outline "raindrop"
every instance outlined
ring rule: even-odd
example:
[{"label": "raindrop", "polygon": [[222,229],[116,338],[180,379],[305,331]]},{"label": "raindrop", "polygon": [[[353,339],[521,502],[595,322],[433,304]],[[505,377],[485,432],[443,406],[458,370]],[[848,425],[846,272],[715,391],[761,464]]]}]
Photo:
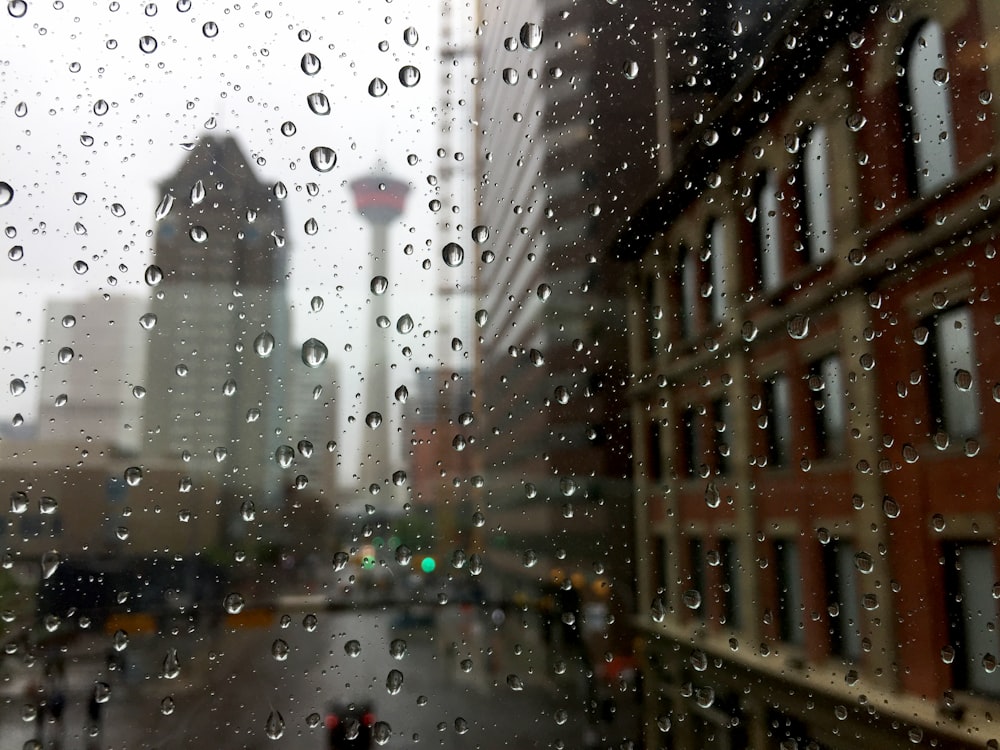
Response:
[{"label": "raindrop", "polygon": [[392,478],[393,484],[397,486],[401,486],[406,483],[407,476],[405,471],[399,470],[393,473]]},{"label": "raindrop", "polygon": [[74,262],[73,267],[74,272],[80,275],[86,274],[89,269],[88,264],[84,261],[78,260]]},{"label": "raindrop", "polygon": [[525,568],[532,568],[539,562],[539,555],[533,550],[529,549],[524,552],[522,558],[522,563]]},{"label": "raindrop", "polygon": [[219,29],[217,23],[210,21],[204,24],[202,28],[202,32],[206,38],[213,38],[218,35]]},{"label": "raindrop", "polygon": [[854,557],[854,565],[859,572],[866,575],[874,571],[874,561],[871,555],[866,552],[862,551],[856,553]]},{"label": "raindrop", "polygon": [[12,201],[14,194],[13,188],[8,183],[0,181],[0,206],[4,206],[8,204]]},{"label": "raindrop", "polygon": [[380,295],[386,292],[388,285],[388,280],[383,276],[375,276],[371,281],[370,288],[373,294]]},{"label": "raindrop", "polygon": [[400,386],[394,391],[394,396],[395,400],[401,404],[407,403],[408,395],[408,389],[404,386]]},{"label": "raindrop", "polygon": [[193,185],[190,192],[190,201],[193,206],[201,204],[206,196],[206,192],[203,181],[199,179]]},{"label": "raindrop", "polygon": [[9,390],[12,396],[21,396],[26,390],[26,386],[23,380],[19,378],[13,378],[9,384]]},{"label": "raindrop", "polygon": [[414,329],[414,323],[412,317],[408,314],[404,314],[397,320],[396,327],[397,331],[401,334],[408,334]]},{"label": "raindrop", "polygon": [[323,92],[315,92],[307,95],[307,102],[310,109],[315,115],[325,116],[330,114],[331,110],[331,106],[328,98]]},{"label": "raindrop", "polygon": [[505,83],[509,85],[516,85],[519,79],[519,76],[516,70],[512,68],[505,68],[502,73],[502,78]]},{"label": "raindrop", "polygon": [[301,357],[304,364],[311,368],[316,368],[323,364],[326,360],[328,356],[328,350],[325,344],[321,341],[315,338],[309,338],[302,344]]},{"label": "raindrop", "polygon": [[157,48],[158,44],[156,38],[150,35],[143,35],[139,40],[139,47],[141,51],[147,54],[153,53]]},{"label": "raindrop", "polygon": [[79,205],[83,205],[88,198],[87,194],[83,192],[75,192],[72,197],[74,204]]},{"label": "raindrop", "polygon": [[323,173],[328,172],[337,164],[337,157],[336,153],[333,149],[326,146],[319,146],[312,149],[310,153],[310,162],[315,171]]},{"label": "raindrop", "polygon": [[446,265],[453,268],[461,265],[464,260],[464,249],[456,243],[450,242],[444,246],[442,253],[443,259]]},{"label": "raindrop", "polygon": [[419,40],[419,36],[417,30],[412,26],[405,29],[403,33],[403,37],[404,43],[411,47],[416,45]]},{"label": "raindrop", "polygon": [[281,134],[287,137],[291,137],[297,132],[297,128],[295,124],[291,121],[284,121],[280,126],[280,130]]},{"label": "raindrop", "polygon": [[307,440],[300,440],[296,446],[298,451],[303,457],[308,459],[312,456],[314,449],[313,444]]},{"label": "raindrop", "polygon": [[314,632],[318,626],[318,619],[315,614],[309,613],[304,616],[303,621],[303,627],[308,632]]},{"label": "raindrop", "polygon": [[273,352],[275,345],[275,339],[268,331],[264,331],[255,338],[253,344],[253,348],[257,355],[263,358],[269,357]]},{"label": "raindrop", "polygon": [[93,110],[94,114],[98,116],[102,116],[106,114],[109,110],[109,106],[106,100],[100,99],[95,102],[93,106]]},{"label": "raindrop", "polygon": [[401,84],[406,87],[411,87],[415,86],[419,83],[421,75],[419,70],[417,67],[410,65],[404,65],[399,72],[399,79]]},{"label": "raindrop", "polygon": [[403,659],[407,650],[407,644],[405,640],[396,638],[391,641],[389,647],[389,652],[393,659],[398,661]]},{"label": "raindrop", "polygon": [[291,465],[294,459],[295,452],[292,446],[286,444],[278,447],[275,451],[275,459],[281,468],[286,469]]},{"label": "raindrop", "polygon": [[971,372],[964,369],[959,369],[955,371],[954,380],[955,385],[960,391],[967,392],[972,389],[973,379]]},{"label": "raindrop", "polygon": [[484,327],[488,320],[488,312],[484,309],[480,309],[475,313],[474,317],[475,321],[480,328]]},{"label": "raindrop", "polygon": [[790,337],[796,340],[800,340],[806,338],[809,332],[809,317],[802,315],[794,315],[787,323],[787,331]]},{"label": "raindrop", "polygon": [[39,501],[39,508],[41,513],[47,515],[55,513],[58,508],[58,502],[56,499],[49,496],[42,496]]},{"label": "raindrop", "polygon": [[532,348],[529,352],[529,362],[536,367],[541,367],[544,363],[544,356],[540,350]]},{"label": "raindrop", "polygon": [[168,651],[163,661],[163,676],[168,679],[174,679],[180,675],[180,665],[177,650],[171,647]]},{"label": "raindrop", "polygon": [[319,57],[312,53],[306,53],[301,57],[300,67],[305,74],[312,76],[317,74],[321,69],[321,61]]},{"label": "raindrop", "polygon": [[234,592],[227,595],[225,598],[223,603],[225,611],[229,614],[239,614],[244,609],[245,601],[242,595]]},{"label": "raindrop", "polygon": [[26,14],[28,6],[26,0],[9,0],[8,5],[8,11],[9,15],[15,18],[21,18]]},{"label": "raindrop", "polygon": [[382,423],[383,419],[382,414],[376,411],[372,411],[366,415],[365,420],[366,425],[371,429],[377,429]]},{"label": "raindrop", "polygon": [[508,687],[513,691],[523,691],[524,687],[524,684],[520,677],[515,674],[509,674],[506,680]]},{"label": "raindrop", "polygon": [[271,653],[274,659],[278,661],[286,661],[289,651],[289,646],[285,640],[278,638],[273,641],[271,648]]},{"label": "raindrop", "polygon": [[319,228],[318,223],[315,218],[309,218],[304,225],[304,230],[307,235],[312,236],[317,235]]},{"label": "raindrop", "polygon": [[170,212],[174,203],[174,196],[168,193],[164,195],[160,202],[155,209],[155,219],[159,221],[166,217]]},{"label": "raindrop", "polygon": [[400,670],[392,669],[388,674],[386,680],[386,690],[391,695],[396,695],[401,691],[404,680],[404,675]]},{"label": "raindrop", "polygon": [[27,511],[29,502],[27,494],[22,491],[16,491],[11,493],[10,500],[10,512],[16,514],[22,514]]},{"label": "raindrop", "polygon": [[721,498],[720,493],[714,481],[709,481],[704,494],[705,502],[708,507],[713,509],[718,508],[721,502]]},{"label": "raindrop", "polygon": [[72,348],[68,347],[63,347],[58,350],[57,357],[57,361],[61,364],[68,364],[74,357],[74,352]]},{"label": "raindrop", "polygon": [[277,711],[271,711],[267,719],[265,727],[265,733],[268,738],[272,740],[278,740],[284,735],[285,723],[281,713]]},{"label": "raindrop", "polygon": [[522,46],[530,50],[536,49],[542,43],[543,37],[543,32],[541,27],[534,23],[527,22],[522,25],[520,30],[519,37]]},{"label": "raindrop", "polygon": [[392,730],[390,725],[386,722],[380,721],[375,723],[372,730],[372,736],[377,745],[386,745],[391,737]]},{"label": "raindrop", "polygon": [[75,316],[71,315],[65,315],[61,320],[61,325],[65,328],[71,328],[75,326],[76,322]]},{"label": "raindrop", "polygon": [[639,70],[638,62],[633,61],[626,61],[623,65],[623,73],[628,80],[633,80],[638,76]]},{"label": "raindrop", "polygon": [[137,466],[127,467],[124,473],[124,478],[127,484],[133,487],[138,486],[141,482],[143,477],[143,473],[141,468]]},{"label": "raindrop", "polygon": [[377,77],[373,78],[368,87],[368,92],[372,97],[377,98],[381,97],[386,93],[387,89],[385,81],[380,78]]},{"label": "raindrop", "polygon": [[395,552],[395,560],[401,565],[409,565],[412,560],[412,552],[408,546],[400,545]]},{"label": "raindrop", "polygon": [[859,113],[853,113],[846,119],[846,124],[849,130],[853,132],[858,132],[866,125],[867,121],[866,117]]},{"label": "raindrop", "polygon": [[473,228],[471,235],[473,240],[478,244],[484,243],[489,237],[489,229],[484,225],[478,225]]},{"label": "raindrop", "polygon": [[150,330],[155,327],[157,320],[157,316],[153,313],[144,313],[139,319],[139,323],[141,327],[147,330]]},{"label": "raindrop", "polygon": [[701,606],[702,598],[700,592],[694,589],[690,589],[685,591],[682,597],[683,602],[686,607],[693,610],[697,609]]},{"label": "raindrop", "polygon": [[199,225],[193,226],[189,232],[190,237],[194,242],[203,243],[208,239],[208,233],[206,229]]},{"label": "raindrop", "polygon": [[352,658],[357,658],[361,653],[361,646],[359,641],[353,639],[346,642],[344,646],[345,654]]},{"label": "raindrop", "polygon": [[347,565],[349,561],[349,557],[347,553],[342,551],[337,551],[333,557],[333,563],[334,571],[337,572],[342,571]]},{"label": "raindrop", "polygon": [[12,246],[8,252],[8,258],[12,261],[20,261],[23,257],[23,246],[19,245],[14,245],[16,246]]},{"label": "raindrop", "polygon": [[238,389],[238,385],[235,379],[230,378],[225,381],[223,385],[222,391],[225,396],[230,397],[236,394]]},{"label": "raindrop", "polygon": [[950,76],[947,70],[943,68],[938,68],[933,71],[932,77],[935,83],[941,86],[945,85],[949,82]]},{"label": "raindrop", "polygon": [[890,496],[886,495],[883,499],[883,511],[887,518],[894,519],[900,515],[900,508],[896,500]]}]

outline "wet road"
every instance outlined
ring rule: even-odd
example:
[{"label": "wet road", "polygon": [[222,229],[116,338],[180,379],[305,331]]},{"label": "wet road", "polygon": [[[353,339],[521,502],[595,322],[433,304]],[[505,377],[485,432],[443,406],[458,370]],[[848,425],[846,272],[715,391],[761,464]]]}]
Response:
[{"label": "wet road", "polygon": [[[477,612],[449,608],[429,627],[398,627],[398,612],[317,612],[312,625],[303,611],[288,611],[288,627],[282,627],[279,611],[270,625],[206,633],[161,634],[133,639],[126,650],[132,661],[125,679],[108,670],[95,645],[91,660],[77,655],[68,667],[68,705],[59,745],[62,750],[73,748],[318,748],[327,747],[322,718],[333,700],[370,701],[378,719],[392,727],[386,747],[497,748],[580,747],[585,724],[582,696],[569,686],[553,684],[549,659],[536,648],[518,642],[524,631],[512,617],[498,633]],[[0,747],[21,750],[37,734],[36,723],[23,721],[24,698],[8,696],[0,706]],[[103,707],[102,730],[97,739],[86,736],[85,702],[95,680],[106,680],[112,691]],[[171,680],[163,676],[163,659],[172,647],[178,651],[180,674]],[[391,696],[386,679],[394,668],[403,674],[402,686]],[[396,639],[406,642],[402,659],[389,652]],[[52,746],[58,731],[48,725],[45,746]],[[279,736],[273,719],[279,713],[285,725]]]}]

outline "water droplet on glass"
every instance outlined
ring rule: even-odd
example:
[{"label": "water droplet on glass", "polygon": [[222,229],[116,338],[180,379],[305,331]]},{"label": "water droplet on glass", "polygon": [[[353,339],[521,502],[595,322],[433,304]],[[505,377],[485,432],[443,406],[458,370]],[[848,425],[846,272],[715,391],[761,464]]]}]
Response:
[{"label": "water droplet on glass", "polygon": [[79,275],[83,275],[87,273],[89,269],[88,264],[84,261],[78,260],[74,262],[73,267],[74,272]]},{"label": "water droplet on glass", "polygon": [[308,632],[314,632],[318,626],[318,619],[316,615],[308,612],[303,619],[303,627]]},{"label": "water droplet on glass", "polygon": [[257,355],[263,358],[269,357],[273,352],[275,345],[275,339],[268,331],[264,331],[255,338],[253,344],[253,348]]},{"label": "water droplet on glass", "polygon": [[411,65],[404,65],[399,72],[399,79],[401,84],[406,87],[411,87],[415,86],[419,83],[421,75],[419,69]]},{"label": "water droplet on glass", "polygon": [[396,638],[391,641],[389,647],[389,652],[393,659],[398,661],[403,659],[407,650],[407,644],[405,640]]},{"label": "water droplet on glass", "polygon": [[333,555],[333,563],[334,571],[337,572],[344,570],[349,562],[349,556],[346,552],[338,551]]},{"label": "water droplet on glass", "polygon": [[394,669],[388,673],[386,680],[386,690],[391,695],[396,695],[401,691],[404,681],[404,675],[400,670]]},{"label": "water droplet on glass", "polygon": [[960,391],[967,392],[972,389],[973,381],[973,377],[970,371],[963,369],[959,369],[955,371],[954,380],[955,385]]},{"label": "water droplet on glass", "polygon": [[853,113],[847,117],[846,122],[847,128],[853,132],[858,132],[866,125],[867,121],[866,117],[859,113]]},{"label": "water droplet on glass", "polygon": [[412,552],[408,546],[400,545],[395,552],[395,560],[401,565],[409,565],[412,560]]},{"label": "water droplet on glass", "polygon": [[57,353],[57,361],[61,364],[68,364],[74,359],[74,350],[69,347],[61,347]]},{"label": "water droplet on glass", "polygon": [[304,230],[307,235],[312,236],[316,235],[319,231],[319,227],[318,223],[315,218],[309,218],[304,225]]},{"label": "water droplet on glass", "polygon": [[255,507],[253,501],[247,500],[241,504],[240,513],[243,520],[247,522],[253,521],[255,517]]},{"label": "water droplet on glass", "polygon": [[900,507],[895,499],[887,495],[883,499],[883,511],[887,518],[894,519],[900,515]]},{"label": "water droplet on glass", "polygon": [[94,114],[98,116],[102,116],[106,114],[109,110],[109,105],[106,100],[100,99],[95,102],[93,106],[93,110]]},{"label": "water droplet on glass", "polygon": [[409,314],[404,314],[397,320],[396,327],[397,331],[401,334],[406,334],[411,332],[414,327],[414,322],[412,318]]},{"label": "water droplet on glass", "polygon": [[204,23],[202,29],[203,35],[207,38],[214,38],[219,33],[219,28],[216,22],[211,21]]},{"label": "water droplet on glass", "polygon": [[538,553],[531,549],[524,551],[522,558],[522,564],[527,568],[532,568],[538,563],[539,559]]},{"label": "water droplet on glass", "polygon": [[28,6],[26,0],[9,0],[7,4],[9,16],[16,18],[21,18],[26,14]]},{"label": "water droplet on glass", "polygon": [[693,610],[699,608],[702,602],[702,597],[699,591],[694,589],[690,589],[685,591],[682,597],[683,602],[686,607]]},{"label": "water droplet on glass", "polygon": [[386,93],[387,89],[385,81],[377,77],[372,79],[368,87],[368,93],[373,97],[377,98],[381,97]]},{"label": "water droplet on glass", "polygon": [[143,473],[141,468],[137,466],[127,467],[124,473],[124,479],[129,486],[138,486],[141,482],[143,477]]},{"label": "water droplet on glass", "polygon": [[475,321],[480,328],[484,327],[488,320],[488,312],[484,309],[480,309],[475,313],[474,317]]},{"label": "water droplet on glass", "polygon": [[280,129],[281,134],[287,137],[291,137],[297,132],[297,128],[293,121],[286,121],[281,124]]},{"label": "water droplet on glass", "polygon": [[227,595],[225,598],[223,603],[225,611],[230,614],[239,614],[244,609],[245,601],[242,595],[234,592]]},{"label": "water droplet on glass", "polygon": [[639,68],[638,63],[634,61],[626,61],[623,65],[623,75],[629,80],[633,80],[638,76]]},{"label": "water droplet on glass", "polygon": [[405,29],[403,33],[403,37],[404,43],[411,47],[416,45],[418,43],[419,39],[418,31],[414,27],[410,26]]},{"label": "water droplet on glass", "polygon": [[383,419],[382,414],[376,411],[372,411],[366,415],[365,420],[366,425],[371,429],[377,429],[382,423]]},{"label": "water droplet on glass", "polygon": [[311,368],[316,368],[323,364],[326,360],[328,356],[328,350],[325,344],[321,341],[315,338],[309,338],[302,345],[301,354],[301,358],[304,364]]},{"label": "water droplet on glass", "polygon": [[265,729],[265,733],[268,738],[272,740],[278,740],[283,736],[285,727],[285,722],[279,711],[271,711],[266,721]]},{"label": "water droplet on glass", "polygon": [[325,116],[330,114],[331,110],[331,106],[328,98],[323,92],[314,92],[307,95],[307,103],[311,111],[316,115]]},{"label": "water droplet on glass", "polygon": [[174,679],[180,675],[180,665],[177,650],[171,647],[168,651],[163,661],[163,666],[162,673],[165,678],[170,679]]},{"label": "water droplet on glass", "polygon": [[534,23],[528,22],[523,24],[520,30],[519,37],[521,45],[529,50],[533,50],[541,45],[543,38],[543,32],[541,27]]},{"label": "water droplet on glass", "polygon": [[392,478],[393,484],[397,486],[401,486],[406,483],[407,476],[405,471],[399,470],[393,473]]},{"label": "water droplet on glass", "polygon": [[532,348],[529,352],[529,360],[533,366],[537,367],[541,367],[544,363],[544,356],[540,350]]},{"label": "water droplet on glass", "polygon": [[321,59],[316,55],[308,52],[303,54],[300,62],[300,66],[303,72],[308,75],[313,76],[320,72],[321,68]]},{"label": "water droplet on glass", "polygon": [[157,320],[157,316],[153,313],[144,313],[139,319],[139,323],[141,327],[147,330],[150,330],[155,327]]},{"label": "water droplet on glass", "polygon": [[278,661],[286,661],[289,651],[289,646],[285,640],[278,638],[273,641],[271,648],[271,653],[274,659]]},{"label": "water droplet on glass", "polygon": [[314,148],[310,152],[310,162],[315,171],[323,173],[328,172],[337,164],[337,157],[336,153],[333,149],[326,146],[319,146]]},{"label": "water droplet on glass", "polygon": [[507,685],[512,691],[524,691],[524,683],[518,675],[514,674],[509,674],[506,679]]},{"label": "water droplet on glass", "polygon": [[505,68],[502,73],[502,78],[505,83],[509,85],[516,85],[519,79],[518,72],[512,68]]},{"label": "water droplet on glass", "polygon": [[292,463],[295,455],[294,448],[290,445],[285,444],[278,447],[275,451],[275,457],[280,467],[284,469],[289,467]]},{"label": "water droplet on glass", "polygon": [[444,246],[442,253],[443,259],[446,265],[453,268],[461,265],[464,260],[464,249],[456,243],[450,242]]},{"label": "water droplet on glass", "polygon": [[799,340],[806,338],[809,332],[809,317],[802,315],[794,315],[787,323],[787,331],[790,337],[794,339]]},{"label": "water droplet on glass", "polygon": [[358,640],[351,639],[347,641],[344,646],[345,654],[352,658],[358,657],[361,653],[361,646]]}]

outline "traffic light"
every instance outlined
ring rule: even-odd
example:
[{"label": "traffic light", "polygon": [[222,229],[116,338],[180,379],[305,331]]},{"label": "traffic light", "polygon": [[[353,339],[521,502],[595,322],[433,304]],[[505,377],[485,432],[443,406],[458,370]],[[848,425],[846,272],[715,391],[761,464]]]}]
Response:
[{"label": "traffic light", "polygon": [[434,558],[429,556],[422,557],[420,564],[421,570],[425,573],[430,573],[434,571],[436,567],[436,562]]}]

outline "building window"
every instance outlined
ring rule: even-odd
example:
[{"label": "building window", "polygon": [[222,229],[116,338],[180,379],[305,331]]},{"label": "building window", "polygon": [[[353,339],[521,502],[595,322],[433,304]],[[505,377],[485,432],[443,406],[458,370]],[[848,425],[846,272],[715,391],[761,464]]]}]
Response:
[{"label": "building window", "polygon": [[804,141],[800,174],[803,185],[803,226],[804,242],[809,262],[816,264],[824,262],[831,254],[833,239],[833,221],[832,217],[828,134],[825,125],[815,125],[808,134]]},{"label": "building window", "polygon": [[647,480],[651,482],[659,482],[662,478],[661,430],[661,424],[659,420],[654,420],[649,423],[647,449],[646,474]]},{"label": "building window", "polygon": [[737,583],[737,561],[736,544],[731,538],[725,537],[719,541],[719,562],[722,574],[722,595],[721,599],[722,611],[722,622],[735,629],[739,627],[735,590]]},{"label": "building window", "polygon": [[710,310],[712,322],[717,323],[721,322],[725,316],[727,304],[727,290],[728,284],[726,260],[726,239],[725,226],[719,219],[714,219],[709,223],[707,231],[707,244],[706,249],[709,255],[708,262],[710,293]]},{"label": "building window", "polygon": [[658,304],[656,284],[656,279],[652,276],[646,276],[642,303],[645,316],[645,325],[646,353],[647,357],[655,357],[659,350],[660,331],[658,322],[661,316],[661,310]]},{"label": "building window", "polygon": [[844,448],[846,424],[846,402],[842,364],[838,355],[830,355],[812,363],[809,368],[809,387],[812,394],[816,452],[817,457],[824,458],[841,454]]},{"label": "building window", "polygon": [[939,313],[924,320],[923,325],[929,333],[926,349],[928,388],[931,416],[936,427],[955,437],[972,437],[979,433],[980,421],[979,390],[977,386],[971,308],[963,305]]},{"label": "building window", "polygon": [[997,632],[997,603],[993,596],[995,576],[994,555],[992,547],[985,543],[949,543],[944,546],[944,572],[949,641],[954,653],[952,672],[954,686],[959,689],[1000,695],[1000,671],[986,669],[984,665],[1000,656],[1000,636]]},{"label": "building window", "polygon": [[765,411],[765,421],[766,451],[768,464],[775,467],[787,465],[790,448],[791,437],[790,384],[787,375],[776,374],[763,381],[763,407]]},{"label": "building window", "polygon": [[693,252],[688,247],[681,245],[679,251],[678,267],[681,305],[678,313],[681,334],[683,338],[690,338],[695,332],[698,304],[699,276],[697,262]]},{"label": "building window", "polygon": [[780,286],[782,278],[781,221],[779,210],[777,181],[773,171],[768,170],[760,175],[757,199],[758,218],[757,225],[757,271],[759,275],[758,282],[765,291],[770,292],[775,290]]},{"label": "building window", "polygon": [[656,535],[653,539],[653,557],[650,577],[655,591],[662,596],[664,601],[669,601],[669,591],[670,593],[668,573],[669,569],[667,556],[668,552],[665,537]]},{"label": "building window", "polygon": [[852,661],[860,659],[862,651],[862,640],[859,627],[861,614],[860,607],[860,600],[855,563],[855,550],[852,544],[842,541],[836,541],[821,548],[826,589],[827,609],[829,623],[830,653]]},{"label": "building window", "polygon": [[783,540],[775,543],[775,571],[777,586],[777,617],[780,639],[784,642],[802,646],[804,641],[804,632],[802,620],[803,607],[802,588],[802,568],[798,545],[792,540]]},{"label": "building window", "polygon": [[691,477],[696,475],[697,458],[699,454],[697,434],[696,409],[692,406],[688,406],[681,412],[680,429],[680,441],[679,445],[680,463],[679,467],[684,476]]},{"label": "building window", "polygon": [[690,538],[688,542],[689,566],[689,580],[691,588],[700,595],[702,602],[701,606],[697,607],[697,613],[699,617],[703,617],[705,613],[704,599],[706,587],[705,586],[705,566],[703,542],[698,538]]},{"label": "building window", "polygon": [[943,29],[937,21],[929,20],[917,27],[905,51],[904,70],[909,155],[916,196],[932,195],[934,191],[950,181],[955,171],[955,153],[948,73]]},{"label": "building window", "polygon": [[712,443],[716,472],[720,475],[726,475],[730,469],[730,447],[727,437],[730,433],[729,416],[729,401],[722,396],[712,401]]}]

